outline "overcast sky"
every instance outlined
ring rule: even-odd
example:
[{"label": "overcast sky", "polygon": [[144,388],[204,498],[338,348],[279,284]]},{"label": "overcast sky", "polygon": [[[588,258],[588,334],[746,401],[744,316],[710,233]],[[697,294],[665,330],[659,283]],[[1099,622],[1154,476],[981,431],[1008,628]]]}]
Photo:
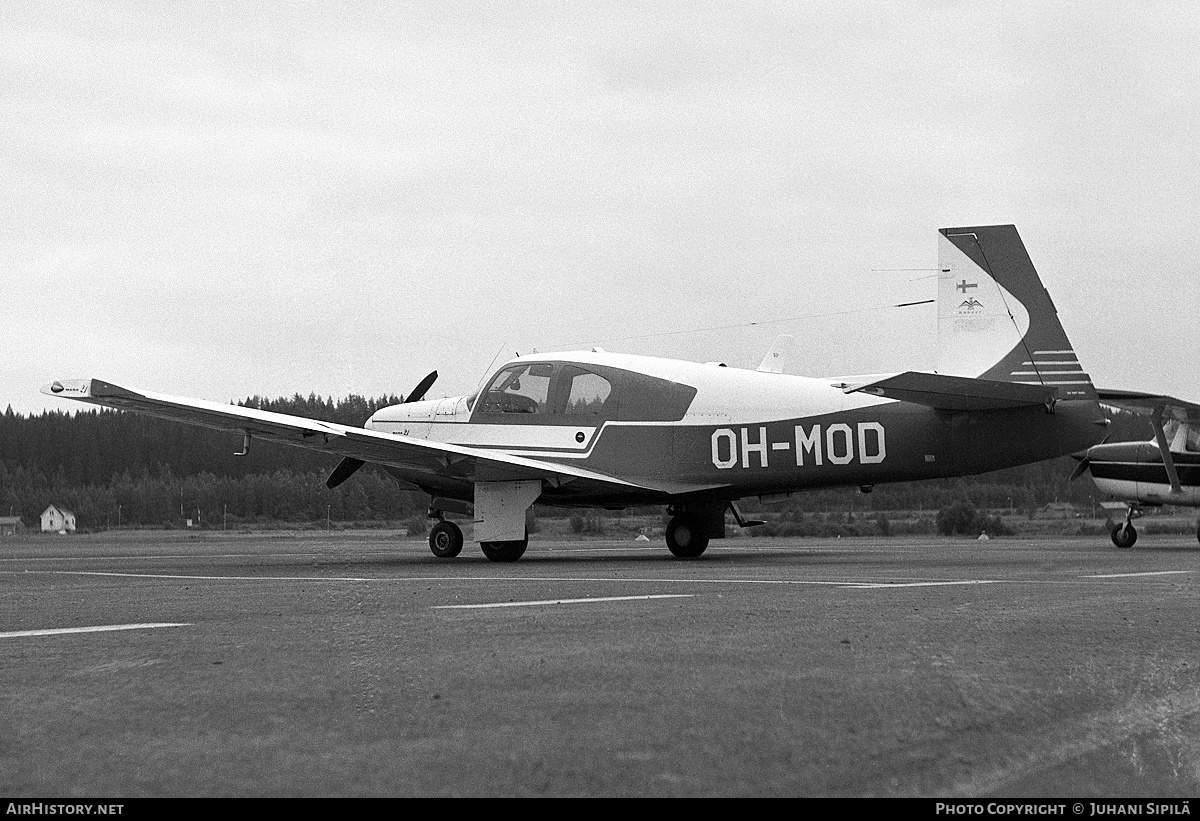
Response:
[{"label": "overcast sky", "polygon": [[254,395],[406,393],[429,370],[441,371],[430,398],[468,392],[502,359],[537,348],[590,347],[755,367],[778,333],[797,337],[787,372],[818,376],[934,367],[934,306],[885,307],[934,297],[938,227],[1015,222],[1085,366],[1101,386],[1167,392],[1200,402],[1200,231],[1200,23],[1189,2],[630,3],[84,2],[0,3],[0,403],[23,413],[74,407],[37,391],[54,378],[97,377],[133,387],[225,401]]}]

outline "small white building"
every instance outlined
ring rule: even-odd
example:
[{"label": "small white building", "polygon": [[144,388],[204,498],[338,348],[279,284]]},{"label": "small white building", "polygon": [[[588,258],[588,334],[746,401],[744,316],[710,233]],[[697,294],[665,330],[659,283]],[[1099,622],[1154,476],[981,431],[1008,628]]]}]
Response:
[{"label": "small white building", "polygon": [[61,533],[74,532],[76,528],[75,516],[73,512],[56,506],[52,504],[40,515],[42,532],[56,532]]}]

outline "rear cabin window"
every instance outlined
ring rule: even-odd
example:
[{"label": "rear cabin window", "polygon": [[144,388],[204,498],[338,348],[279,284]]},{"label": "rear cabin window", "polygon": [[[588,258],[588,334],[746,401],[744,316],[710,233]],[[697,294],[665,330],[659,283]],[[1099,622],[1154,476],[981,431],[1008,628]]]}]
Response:
[{"label": "rear cabin window", "polygon": [[602,376],[576,367],[566,367],[560,378],[560,395],[565,399],[561,411],[564,415],[601,417],[605,415],[606,404],[612,392],[611,383]]}]

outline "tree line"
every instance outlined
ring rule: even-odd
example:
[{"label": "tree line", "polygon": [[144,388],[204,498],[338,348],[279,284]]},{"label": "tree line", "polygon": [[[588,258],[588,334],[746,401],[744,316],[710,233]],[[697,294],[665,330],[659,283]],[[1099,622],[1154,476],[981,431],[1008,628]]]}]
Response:
[{"label": "tree line", "polygon": [[[241,447],[241,435],[188,426],[139,414],[103,409],[21,415],[9,408],[0,419],[0,515],[18,515],[31,527],[50,503],[74,511],[80,529],[140,526],[181,526],[188,519],[205,528],[267,522],[351,522],[412,520],[414,528],[422,523],[428,500],[423,494],[403,490],[383,470],[368,466],[331,492],[323,483],[339,457],[269,442],[255,442],[248,455],[233,457]],[[933,513],[964,498],[982,510],[1031,512],[1055,501],[1071,502],[1085,510],[1100,498],[1089,480],[1067,481],[1077,462],[1064,458],[972,477],[881,485],[868,495],[847,488],[805,491],[774,510],[799,512],[925,510]],[[355,395],[339,400],[297,394],[290,398],[249,397],[238,405],[360,427],[374,411],[402,401],[394,395],[371,398]],[[1142,419],[1115,416],[1109,440],[1146,439],[1150,430]],[[570,512],[538,508],[538,515],[565,516]],[[743,502],[745,511],[759,510],[755,499]]]}]

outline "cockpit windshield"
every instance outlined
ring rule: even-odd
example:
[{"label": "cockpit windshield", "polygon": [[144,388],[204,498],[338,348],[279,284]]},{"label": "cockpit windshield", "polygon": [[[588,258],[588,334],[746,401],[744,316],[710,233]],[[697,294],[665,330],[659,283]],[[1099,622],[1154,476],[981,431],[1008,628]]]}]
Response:
[{"label": "cockpit windshield", "polygon": [[1174,452],[1200,453],[1200,426],[1172,419],[1164,423],[1164,433],[1169,444],[1170,450]]},{"label": "cockpit windshield", "polygon": [[483,394],[483,412],[508,414],[513,413],[530,414],[545,413],[553,371],[553,363],[532,363],[524,365],[511,366],[499,372]]}]

